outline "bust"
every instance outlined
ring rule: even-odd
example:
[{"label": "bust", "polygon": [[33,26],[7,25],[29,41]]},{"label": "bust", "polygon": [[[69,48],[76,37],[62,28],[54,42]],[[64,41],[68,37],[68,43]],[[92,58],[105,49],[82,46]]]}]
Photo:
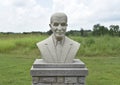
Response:
[{"label": "bust", "polygon": [[53,33],[51,36],[46,39],[42,41],[37,43],[37,47],[39,48],[41,55],[41,56],[44,61],[44,62],[49,63],[73,63],[73,60],[76,55],[77,52],[80,46],[80,43],[77,42],[71,39],[66,36],[65,35],[68,24],[67,23],[67,15],[63,13],[56,13],[52,15],[50,19],[50,23],[49,25]]}]

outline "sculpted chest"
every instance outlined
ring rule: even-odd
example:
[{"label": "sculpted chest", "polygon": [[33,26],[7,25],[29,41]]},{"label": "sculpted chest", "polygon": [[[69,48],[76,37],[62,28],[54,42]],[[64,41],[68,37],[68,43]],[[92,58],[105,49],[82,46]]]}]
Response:
[{"label": "sculpted chest", "polygon": [[38,43],[37,45],[41,53],[42,58],[47,62],[50,63],[69,63],[73,62],[73,60],[76,54],[78,49],[79,49],[79,44],[77,43],[73,43],[75,42],[69,41],[67,38],[66,41],[65,40],[64,44],[60,49],[60,51],[58,51],[58,50],[55,46],[52,40],[50,39],[46,40],[46,41],[42,43]]}]

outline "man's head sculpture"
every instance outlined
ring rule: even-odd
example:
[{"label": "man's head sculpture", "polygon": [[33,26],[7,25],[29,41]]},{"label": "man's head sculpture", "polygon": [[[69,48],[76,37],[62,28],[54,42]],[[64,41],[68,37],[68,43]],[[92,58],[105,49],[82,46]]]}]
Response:
[{"label": "man's head sculpture", "polygon": [[74,41],[69,38],[65,36],[66,30],[68,25],[67,24],[67,15],[63,13],[56,13],[52,15],[50,19],[50,23],[49,25],[53,33],[50,37],[42,41],[37,43],[37,45],[40,51],[42,59],[47,63],[73,63],[74,58],[79,48],[80,44],[78,42]]},{"label": "man's head sculpture", "polygon": [[63,13],[56,13],[52,15],[50,19],[50,24],[49,25],[55,37],[58,41],[62,40],[65,36],[66,31],[67,27],[67,15]]}]

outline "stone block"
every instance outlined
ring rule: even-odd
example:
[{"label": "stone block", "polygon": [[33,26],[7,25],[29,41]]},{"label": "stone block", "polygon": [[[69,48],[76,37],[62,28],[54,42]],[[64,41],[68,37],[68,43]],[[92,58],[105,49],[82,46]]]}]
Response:
[{"label": "stone block", "polygon": [[32,77],[32,81],[35,85],[35,83],[39,83],[39,77]]},{"label": "stone block", "polygon": [[46,63],[39,59],[36,59],[34,63],[32,68],[31,69],[31,75],[34,76],[87,76],[88,74],[88,69],[86,67],[82,67],[80,66],[85,66],[85,64],[81,61],[78,59],[74,59],[75,62],[73,63],[66,63],[68,64],[61,63],[57,64],[59,63],[53,63],[55,64],[50,63]]},{"label": "stone block", "polygon": [[69,84],[61,83],[52,83],[52,85],[67,85]]},{"label": "stone block", "polygon": [[63,83],[64,81],[64,77],[57,77],[57,83]]},{"label": "stone block", "polygon": [[66,85],[75,85],[73,83],[69,83]]},{"label": "stone block", "polygon": [[77,84],[73,84],[76,85],[84,85],[86,84],[75,83]]},{"label": "stone block", "polygon": [[40,82],[51,83],[56,82],[56,77],[40,77],[39,83]]},{"label": "stone block", "polygon": [[[46,63],[41,60],[42,59],[37,59],[33,65],[31,69],[31,71],[32,81],[33,85],[85,85],[85,79],[88,74],[88,69],[85,67],[83,66],[85,66],[83,62],[83,65],[82,62],[79,60],[77,59],[76,58],[74,63],[66,63],[68,64],[60,63],[62,64],[58,63],[60,64],[56,63],[52,64],[53,63]],[[41,62],[38,62],[39,61]]]},{"label": "stone block", "polygon": [[39,83],[37,84],[31,84],[34,85],[53,85],[50,83]]},{"label": "stone block", "polygon": [[34,76],[84,76],[88,75],[88,69],[86,68],[31,68],[31,75]]},{"label": "stone block", "polygon": [[84,68],[85,66],[85,65],[82,61],[78,59],[74,59],[73,63],[49,63],[49,64],[43,61],[43,59],[36,59],[33,65],[33,68]]},{"label": "stone block", "polygon": [[77,83],[77,77],[65,77],[65,83]]},{"label": "stone block", "polygon": [[81,77],[78,77],[78,82],[82,84],[86,83],[85,82],[85,76]]}]

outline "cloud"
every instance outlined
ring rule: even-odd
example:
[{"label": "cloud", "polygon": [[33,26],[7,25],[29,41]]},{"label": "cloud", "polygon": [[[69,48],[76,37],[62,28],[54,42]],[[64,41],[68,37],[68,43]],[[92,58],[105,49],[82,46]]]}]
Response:
[{"label": "cloud", "polygon": [[49,25],[48,27],[50,15],[51,16],[54,12],[63,12],[67,14],[69,22],[68,21],[69,26],[68,27],[70,31],[72,29],[79,30],[81,27],[87,29],[91,29],[93,25],[98,23],[108,25],[112,24],[116,24],[116,23],[120,25],[120,5],[119,7],[120,2],[119,0],[115,0],[111,1],[107,0],[48,0],[48,2],[44,0],[0,0],[0,31],[10,31],[15,32],[34,31],[48,31],[49,29]]},{"label": "cloud", "polygon": [[[88,29],[92,28],[93,25],[97,23],[106,23],[113,22],[113,20],[116,21],[120,21],[120,6],[119,8],[120,1],[118,0],[111,1],[107,0],[53,0],[53,9],[56,11],[64,11],[67,15],[68,13],[69,19],[69,21],[72,27],[75,27],[75,25],[77,29],[80,29],[82,27]],[[113,25],[115,23],[114,21]],[[78,27],[80,28],[77,28]]]},{"label": "cloud", "polygon": [[0,8],[2,8],[2,12],[0,14],[0,23],[1,21],[0,28],[0,32],[1,30],[6,31],[12,31],[16,32],[23,31],[33,31],[31,30],[35,31],[34,30],[40,31],[38,30],[43,31],[41,30],[45,31],[44,30],[43,28],[42,30],[38,28],[42,27],[40,28],[45,27],[44,24],[47,18],[46,15],[48,16],[47,13],[48,13],[48,9],[46,8],[41,7],[40,5],[35,2],[35,0],[13,0],[9,2],[7,1],[9,0],[4,0],[6,1],[1,1],[1,5]]},{"label": "cloud", "polygon": [[106,20],[104,21],[109,20],[116,17],[116,16],[120,15],[120,11],[119,13],[120,7],[119,8],[120,1],[118,0],[111,1],[107,0],[101,1],[103,0],[99,0],[97,1],[93,1],[90,6],[90,8],[96,7],[92,10],[94,10],[93,16],[91,17],[94,17],[98,20]]},{"label": "cloud", "polygon": [[67,13],[65,14],[69,14],[67,15],[71,17],[69,17],[70,19],[70,20],[74,22],[75,20],[75,22],[79,20],[77,19],[85,19],[85,18],[90,16],[91,14],[91,13],[88,9],[88,8],[84,3],[80,2],[78,1],[80,0],[64,0],[66,1],[62,0],[52,0],[54,1],[53,8],[55,11],[63,11]]}]

